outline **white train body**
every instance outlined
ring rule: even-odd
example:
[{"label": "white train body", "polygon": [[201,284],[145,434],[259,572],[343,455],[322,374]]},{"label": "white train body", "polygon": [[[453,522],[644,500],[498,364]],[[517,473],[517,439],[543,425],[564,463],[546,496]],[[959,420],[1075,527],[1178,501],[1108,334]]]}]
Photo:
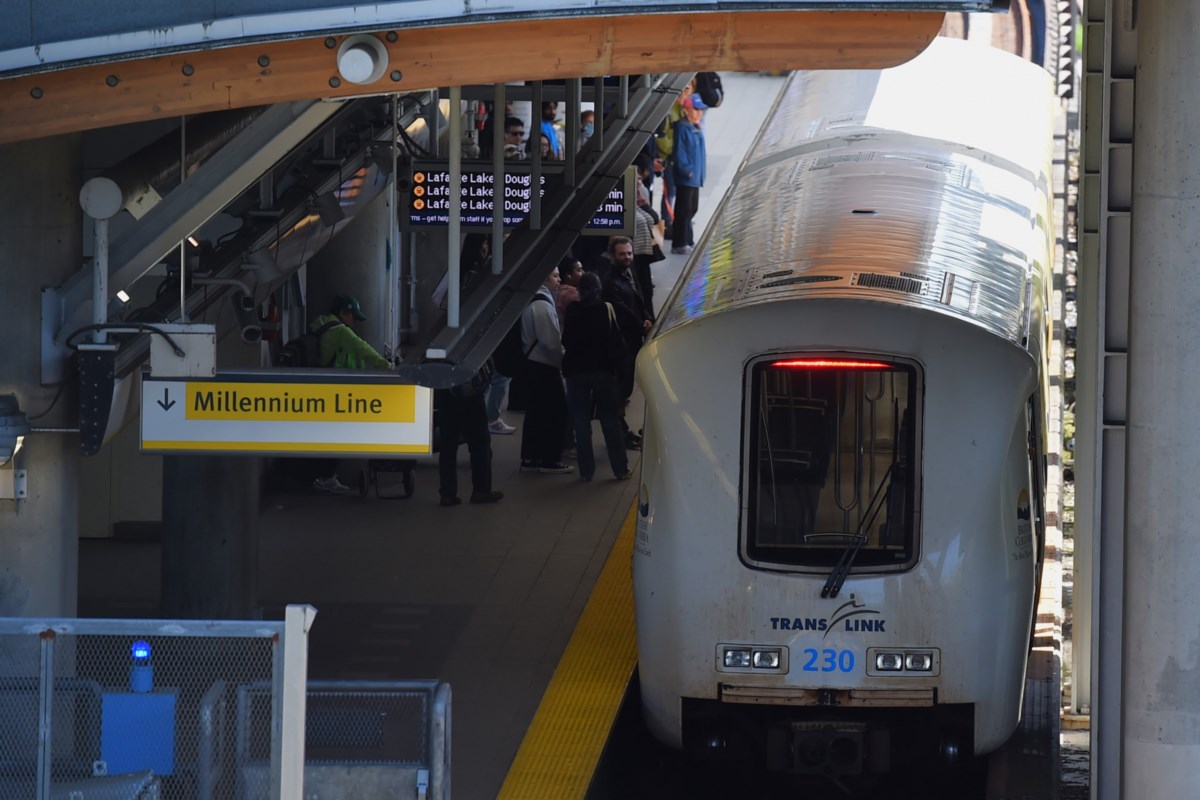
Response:
[{"label": "white train body", "polygon": [[1006,741],[1019,719],[1040,562],[1046,280],[1052,256],[1050,162],[1054,102],[1046,73],[1000,51],[940,39],[914,62],[886,71],[811,72],[793,76],[686,270],[637,366],[647,405],[634,572],[641,694],[646,722],[655,737],[678,748],[750,751],[778,770],[843,774],[886,769],[889,761],[926,746],[986,754]]}]

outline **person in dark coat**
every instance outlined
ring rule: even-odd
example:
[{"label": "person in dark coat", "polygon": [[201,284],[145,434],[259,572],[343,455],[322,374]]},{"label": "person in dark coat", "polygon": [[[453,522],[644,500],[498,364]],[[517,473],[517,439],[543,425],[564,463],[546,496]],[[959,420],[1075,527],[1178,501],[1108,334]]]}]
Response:
[{"label": "person in dark coat", "polygon": [[503,493],[492,489],[492,456],[485,403],[485,396],[490,385],[493,370],[490,359],[468,383],[448,389],[438,389],[435,394],[437,407],[439,455],[440,502],[442,506],[453,506],[462,503],[458,495],[457,456],[459,443],[465,439],[470,455],[472,490],[470,503],[494,503],[503,498]]},{"label": "person in dark coat", "polygon": [[567,404],[574,427],[578,464],[581,480],[591,481],[595,471],[595,460],[592,447],[591,422],[593,404],[600,423],[614,477],[620,480],[631,478],[621,422],[621,402],[618,391],[617,372],[625,357],[624,339],[618,327],[615,308],[601,299],[601,281],[595,274],[586,273],[579,284],[580,300],[566,308],[563,332],[564,359],[562,367],[566,385]]},{"label": "person in dark coat", "polygon": [[[651,330],[653,315],[644,306],[643,297],[633,272],[634,260],[634,250],[632,242],[628,237],[615,236],[610,239],[609,253],[613,263],[613,268],[602,289],[602,298],[614,306],[618,324],[622,332],[627,350],[625,358],[618,368],[618,391],[624,404],[633,394],[636,356],[642,345],[645,335]],[[629,429],[622,412],[622,426],[626,432],[626,446],[630,449],[640,449],[641,439]]]}]

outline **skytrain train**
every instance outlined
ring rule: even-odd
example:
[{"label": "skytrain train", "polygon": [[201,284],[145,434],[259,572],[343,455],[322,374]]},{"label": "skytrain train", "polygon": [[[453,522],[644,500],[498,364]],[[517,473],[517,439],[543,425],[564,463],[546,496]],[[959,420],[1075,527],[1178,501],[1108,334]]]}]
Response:
[{"label": "skytrain train", "polygon": [[745,758],[774,770],[850,781],[926,757],[961,762],[999,748],[1018,726],[1043,556],[1048,295],[1053,255],[1051,160],[1056,100],[1048,73],[1010,54],[943,38],[914,60],[889,70],[799,72],[790,78],[670,297],[636,367],[647,406],[633,569],[641,700],[646,723],[656,739],[689,752]]}]

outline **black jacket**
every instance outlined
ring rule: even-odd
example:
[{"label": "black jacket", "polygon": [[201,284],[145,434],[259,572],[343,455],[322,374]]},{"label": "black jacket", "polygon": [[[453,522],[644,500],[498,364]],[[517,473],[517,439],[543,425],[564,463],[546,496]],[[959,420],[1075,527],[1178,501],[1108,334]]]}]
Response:
[{"label": "black jacket", "polygon": [[615,374],[618,366],[625,356],[624,339],[619,327],[610,319],[607,303],[596,299],[589,302],[576,302],[566,308],[562,341],[565,350],[562,367],[563,376],[586,373],[603,372]]},{"label": "black jacket", "polygon": [[643,322],[654,318],[644,310],[642,295],[634,285],[631,270],[621,271],[614,269],[604,284],[602,294],[603,300],[612,303],[617,311],[619,324],[628,347],[634,351],[640,346],[644,333]]}]

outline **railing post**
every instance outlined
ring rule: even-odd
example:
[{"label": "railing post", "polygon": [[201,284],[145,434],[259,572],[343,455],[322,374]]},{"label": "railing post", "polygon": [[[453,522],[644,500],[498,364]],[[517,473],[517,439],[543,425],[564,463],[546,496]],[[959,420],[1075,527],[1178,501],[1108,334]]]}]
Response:
[{"label": "railing post", "polygon": [[52,629],[44,629],[40,636],[39,726],[38,735],[36,789],[38,800],[50,800],[52,765],[52,746],[53,742],[52,729],[54,690],[54,656],[56,636]]},{"label": "railing post", "polygon": [[308,634],[317,612],[314,607],[307,605],[289,605],[286,610],[282,652],[276,660],[279,665],[274,695],[279,698],[280,708],[274,710],[273,722],[276,726],[272,732],[272,769],[278,778],[273,783],[272,797],[278,800],[303,800],[306,721]]},{"label": "railing post", "polygon": [[430,719],[431,723],[429,755],[431,771],[432,800],[448,800],[451,796],[450,784],[451,772],[451,687],[449,683],[441,683],[434,690],[432,697]]}]

